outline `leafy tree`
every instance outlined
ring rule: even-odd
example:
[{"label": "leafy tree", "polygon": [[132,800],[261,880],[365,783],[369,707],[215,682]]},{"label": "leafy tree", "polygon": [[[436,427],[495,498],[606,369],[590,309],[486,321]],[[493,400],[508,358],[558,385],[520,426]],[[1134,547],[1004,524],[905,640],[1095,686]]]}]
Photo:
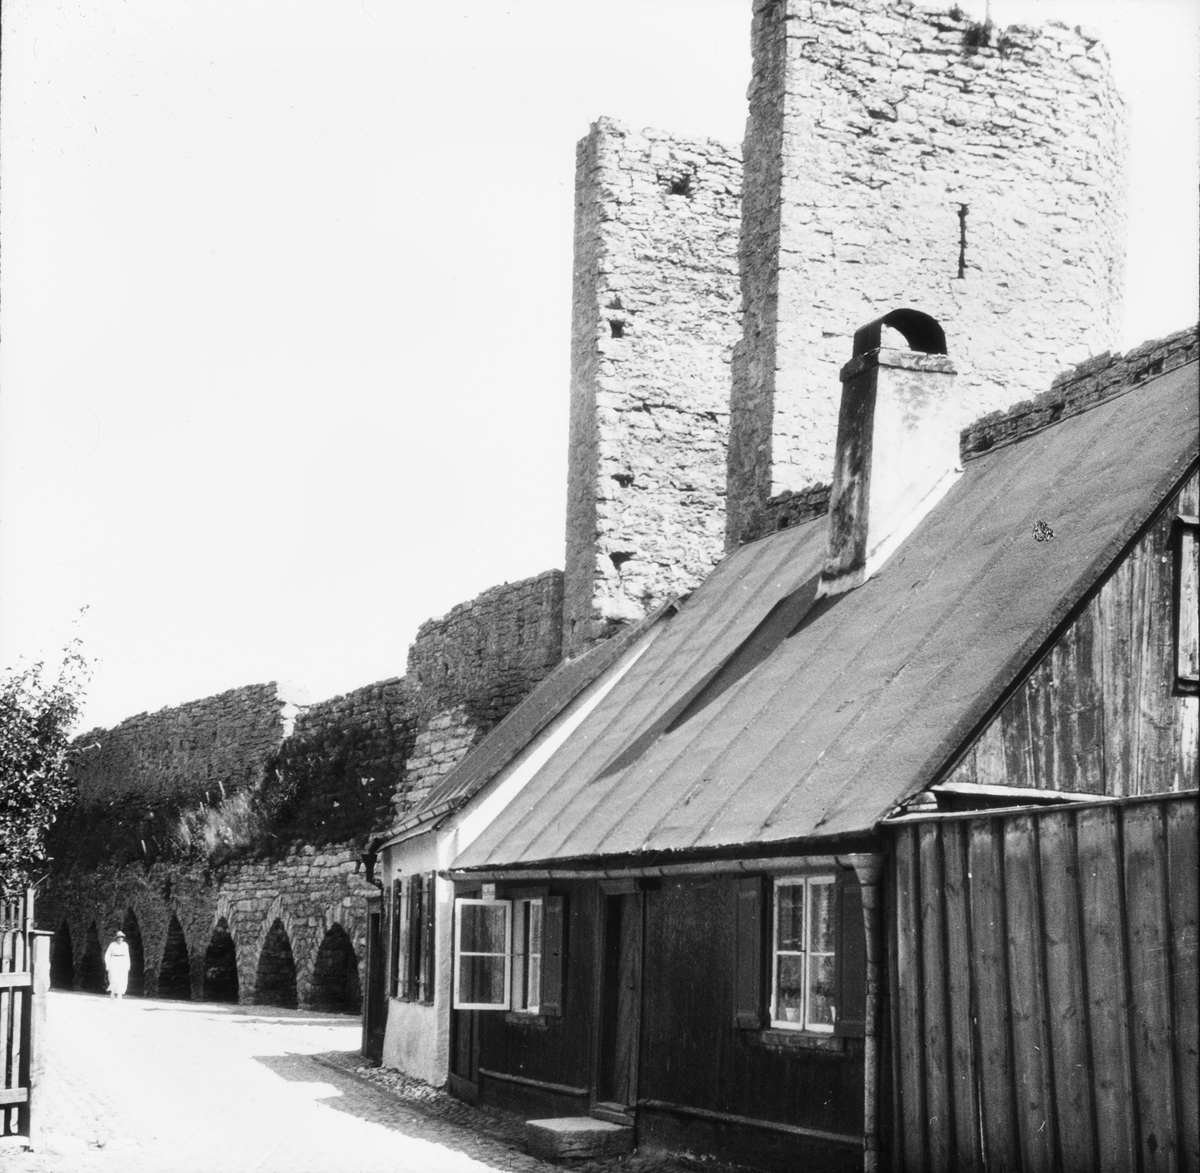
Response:
[{"label": "leafy tree", "polygon": [[45,860],[44,836],[56,813],[73,798],[74,786],[68,769],[71,755],[70,732],[78,716],[90,669],[77,638],[67,644],[56,676],[51,677],[43,662],[5,671],[0,678],[0,892],[17,892],[27,884],[33,871]]}]

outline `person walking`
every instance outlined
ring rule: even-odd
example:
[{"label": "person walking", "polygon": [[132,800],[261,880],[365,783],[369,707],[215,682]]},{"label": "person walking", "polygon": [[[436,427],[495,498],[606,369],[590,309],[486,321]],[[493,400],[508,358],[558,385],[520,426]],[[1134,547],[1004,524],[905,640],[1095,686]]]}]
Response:
[{"label": "person walking", "polygon": [[105,951],[104,960],[108,978],[108,988],[110,997],[121,999],[126,992],[130,967],[130,953],[123,931],[118,931],[115,938]]}]

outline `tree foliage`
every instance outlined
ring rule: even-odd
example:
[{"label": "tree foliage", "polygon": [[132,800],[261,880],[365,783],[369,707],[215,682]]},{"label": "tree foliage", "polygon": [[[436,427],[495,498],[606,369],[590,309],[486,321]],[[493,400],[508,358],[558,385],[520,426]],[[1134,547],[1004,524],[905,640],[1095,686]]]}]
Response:
[{"label": "tree foliage", "polygon": [[71,730],[77,718],[90,670],[77,638],[67,645],[56,675],[42,662],[6,671],[0,678],[0,891],[10,893],[22,889],[46,858],[44,837],[57,812],[73,798],[74,787],[69,771]]}]

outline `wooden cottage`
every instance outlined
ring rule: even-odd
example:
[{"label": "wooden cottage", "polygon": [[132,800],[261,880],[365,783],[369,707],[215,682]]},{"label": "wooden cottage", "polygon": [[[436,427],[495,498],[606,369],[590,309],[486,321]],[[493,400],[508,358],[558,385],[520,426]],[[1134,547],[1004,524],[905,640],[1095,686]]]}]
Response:
[{"label": "wooden cottage", "polygon": [[470,754],[447,774],[409,815],[374,840],[366,857],[379,894],[368,899],[368,939],[363,1026],[363,1054],[439,1086],[446,1082],[449,1060],[451,956],[453,884],[439,875],[518,792],[656,638],[659,620],[673,608],[668,605],[577,659],[562,663]]},{"label": "wooden cottage", "polygon": [[[1197,364],[1193,333],[1142,363],[1119,363],[961,433],[950,431],[954,373],[935,322],[905,310],[861,330],[847,368],[830,513],[734,549],[578,721],[454,860],[455,914],[443,937],[453,970],[448,1083],[460,1095],[539,1117],[606,1121],[635,1131],[639,1145],[705,1152],[766,1169],[1197,1169],[1197,1134]],[[882,324],[900,330],[911,348],[880,348]]]}]

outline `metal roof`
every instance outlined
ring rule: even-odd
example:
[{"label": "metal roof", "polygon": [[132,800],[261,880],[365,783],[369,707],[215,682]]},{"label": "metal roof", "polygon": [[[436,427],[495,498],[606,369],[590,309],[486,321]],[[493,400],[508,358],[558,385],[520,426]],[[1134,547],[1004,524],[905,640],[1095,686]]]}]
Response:
[{"label": "metal roof", "polygon": [[475,747],[438,782],[412,813],[376,838],[379,843],[391,842],[428,830],[477,792],[503,769],[556,717],[590,685],[611,667],[658,621],[674,612],[678,602],[671,598],[641,621],[628,627],[576,658],[562,662]]},{"label": "metal roof", "polygon": [[[936,779],[1195,463],[1197,444],[1197,365],[1192,363],[970,462],[956,484],[874,577],[850,593],[814,601],[827,536],[824,517],[745,545],[725,558],[648,651],[482,835],[455,861],[454,870],[524,866],[656,853],[717,851],[870,833],[898,802]],[[1034,541],[1034,525],[1043,520],[1053,529],[1053,540]]]}]

